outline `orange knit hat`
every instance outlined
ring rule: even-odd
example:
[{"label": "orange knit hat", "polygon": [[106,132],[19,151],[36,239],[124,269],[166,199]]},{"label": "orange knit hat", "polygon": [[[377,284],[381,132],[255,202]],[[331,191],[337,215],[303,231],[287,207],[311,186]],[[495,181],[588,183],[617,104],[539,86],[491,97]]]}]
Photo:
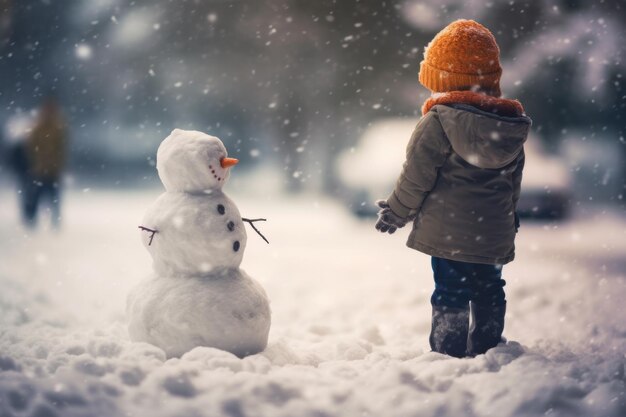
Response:
[{"label": "orange knit hat", "polygon": [[443,92],[461,90],[469,90],[477,87],[490,95],[497,97],[501,95],[499,83],[502,71],[499,61],[499,49],[493,35],[487,28],[472,20],[457,20],[450,24],[438,33],[425,49],[424,58],[420,65],[419,79],[420,83],[433,92]]}]

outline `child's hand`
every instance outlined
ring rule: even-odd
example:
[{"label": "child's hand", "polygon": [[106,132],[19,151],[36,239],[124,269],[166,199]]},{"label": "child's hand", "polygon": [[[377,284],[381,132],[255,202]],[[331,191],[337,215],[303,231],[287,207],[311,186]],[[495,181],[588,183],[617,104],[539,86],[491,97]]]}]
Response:
[{"label": "child's hand", "polygon": [[387,233],[392,234],[399,228],[404,227],[408,222],[412,220],[411,215],[407,218],[403,218],[395,214],[391,209],[388,204],[385,200],[379,200],[375,203],[382,209],[378,213],[378,220],[375,226],[376,229],[383,233]]}]

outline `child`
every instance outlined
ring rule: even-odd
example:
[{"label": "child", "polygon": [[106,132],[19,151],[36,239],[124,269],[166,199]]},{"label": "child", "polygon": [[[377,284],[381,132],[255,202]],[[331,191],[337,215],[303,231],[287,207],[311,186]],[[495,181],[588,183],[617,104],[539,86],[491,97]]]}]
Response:
[{"label": "child", "polygon": [[406,163],[390,198],[378,202],[380,209],[376,230],[391,233],[413,220],[413,228],[406,245],[431,256],[436,288],[431,296],[432,312],[431,349],[456,357],[473,356],[484,353],[501,341],[506,306],[501,267],[514,259],[514,240],[518,225],[515,211],[520,192],[524,155],[523,146],[531,124],[519,101],[500,98],[499,82],[502,71],[499,62],[499,50],[494,37],[487,28],[472,20],[459,20],[450,24],[435,36],[426,49],[420,69],[419,82],[433,93],[422,106],[422,116],[408,144]]}]

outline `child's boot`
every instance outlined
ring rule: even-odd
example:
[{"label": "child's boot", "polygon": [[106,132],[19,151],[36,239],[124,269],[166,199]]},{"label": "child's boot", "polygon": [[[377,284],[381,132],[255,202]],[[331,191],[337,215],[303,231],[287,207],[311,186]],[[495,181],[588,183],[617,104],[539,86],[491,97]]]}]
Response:
[{"label": "child's boot", "polygon": [[504,321],[506,309],[506,304],[498,306],[482,306],[472,302],[471,305],[471,311],[472,321],[467,342],[467,352],[469,356],[474,356],[485,353],[488,350],[498,345],[502,339],[502,334],[504,327]]},{"label": "child's boot", "polygon": [[469,308],[455,308],[443,306],[433,306],[432,315],[432,327],[429,340],[432,351],[441,353],[460,358],[466,356],[469,322]]}]

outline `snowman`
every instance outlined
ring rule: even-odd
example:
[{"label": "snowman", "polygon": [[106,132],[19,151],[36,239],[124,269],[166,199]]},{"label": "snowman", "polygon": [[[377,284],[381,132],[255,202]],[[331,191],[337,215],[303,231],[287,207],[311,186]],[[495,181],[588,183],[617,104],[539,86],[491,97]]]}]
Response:
[{"label": "snowman", "polygon": [[220,139],[200,132],[175,129],[160,145],[157,154],[157,166],[158,174],[166,190],[148,209],[140,226],[143,243],[153,259],[153,273],[130,292],[127,302],[130,340],[150,343],[163,349],[168,357],[179,356],[197,346],[208,346],[228,351],[241,357],[262,351],[266,348],[270,324],[270,309],[266,293],[258,283],[239,268],[246,245],[245,220],[260,234],[253,224],[256,220],[243,219],[234,203],[223,193],[222,188],[229,176],[230,168],[239,161],[228,157],[226,149]]}]

